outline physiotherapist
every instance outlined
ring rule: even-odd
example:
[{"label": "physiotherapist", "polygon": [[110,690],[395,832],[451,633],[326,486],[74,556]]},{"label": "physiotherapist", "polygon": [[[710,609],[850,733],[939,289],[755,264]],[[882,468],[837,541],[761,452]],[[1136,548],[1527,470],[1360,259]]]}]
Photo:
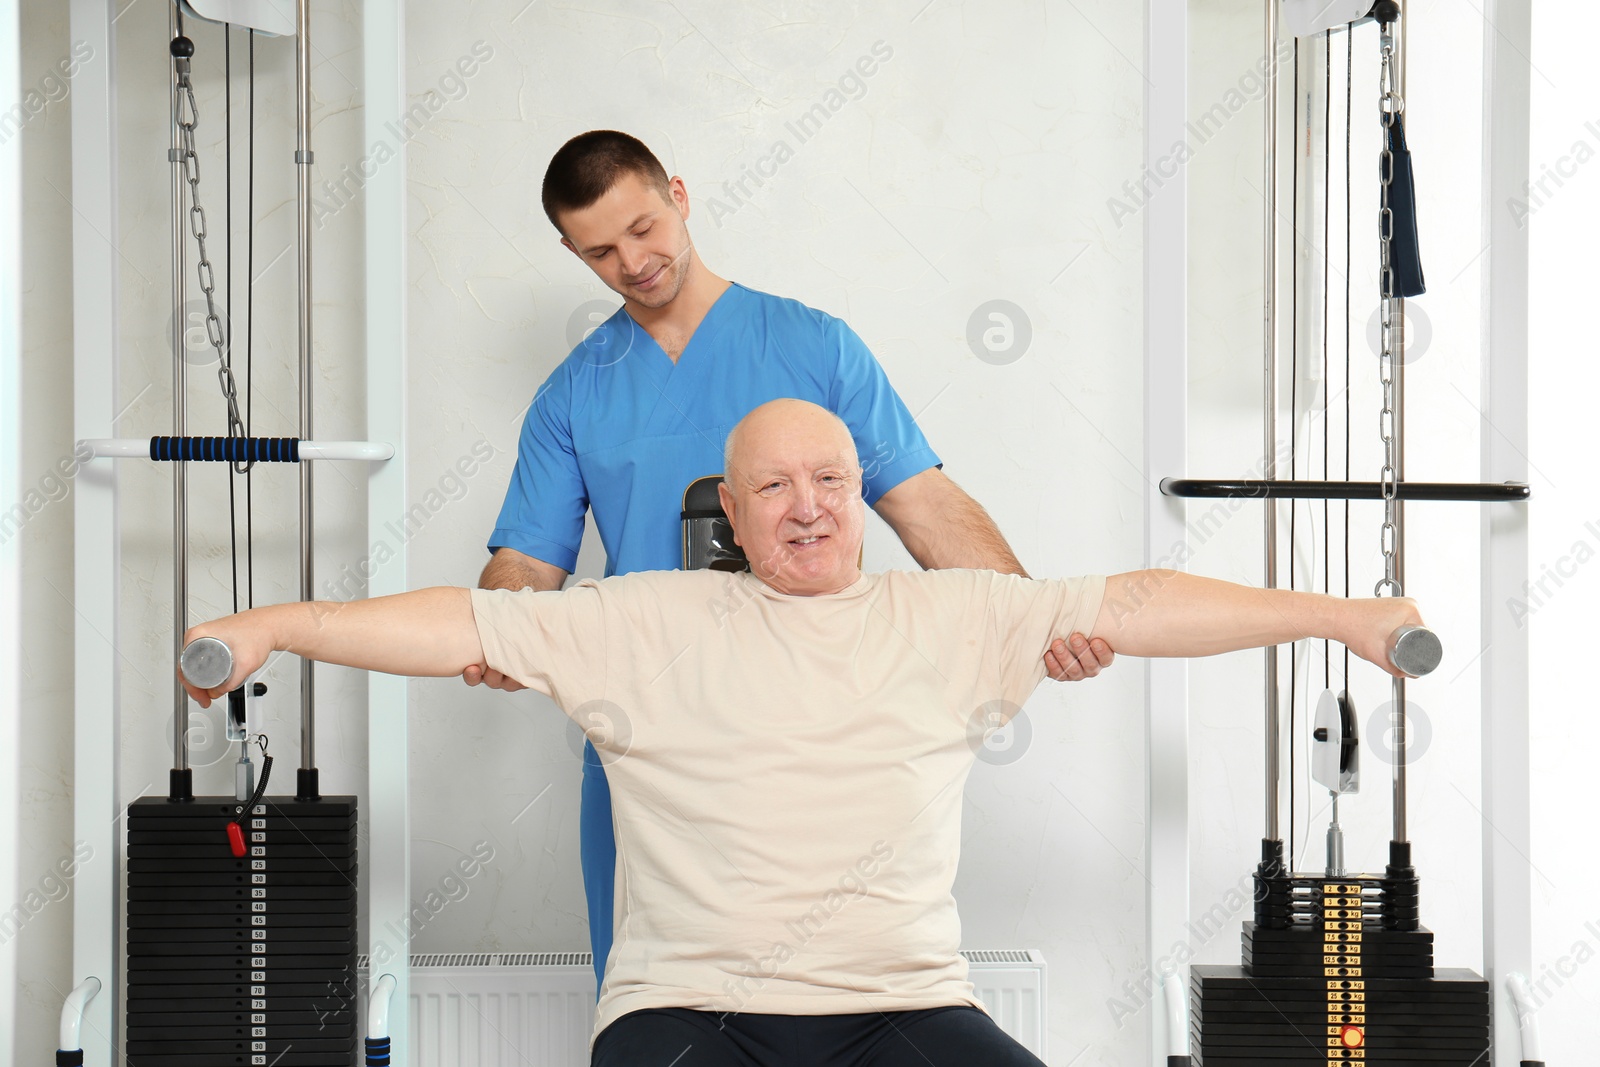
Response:
[{"label": "physiotherapist", "polygon": [[[542,187],[542,206],[565,246],[625,301],[622,307],[581,342],[540,387],[523,423],[516,464],[479,581],[479,588],[557,590],[575,566],[589,508],[606,552],[605,575],[679,568],[683,557],[680,512],[685,488],[699,477],[721,474],[726,435],[747,412],[775,398],[809,400],[837,414],[849,427],[864,469],[863,495],[924,569],[975,568],[1013,574],[1026,573],[986,511],[942,472],[937,457],[866,345],[843,321],[797,302],[758,292],[714,275],[699,259],[686,225],[691,209],[686,189],[640,140],[620,132],[592,131],[569,140],[549,163]],[[609,788],[595,748],[586,742],[580,817],[580,850],[597,984],[602,983],[614,926],[616,859]],[[1049,677],[1062,681],[1093,677],[1114,658],[1104,641],[1075,634],[1055,640],[1044,656]],[[463,680],[513,692],[523,686],[481,665],[465,671]]]}]

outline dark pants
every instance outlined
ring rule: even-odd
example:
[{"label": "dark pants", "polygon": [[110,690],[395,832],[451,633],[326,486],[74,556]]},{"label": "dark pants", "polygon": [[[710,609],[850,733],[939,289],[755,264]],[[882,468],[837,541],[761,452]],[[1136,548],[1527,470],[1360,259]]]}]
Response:
[{"label": "dark pants", "polygon": [[590,1067],[1045,1067],[1041,1061],[1006,1034],[984,1013],[969,1006],[910,1011],[823,1016],[728,1014],[674,1008],[637,1011],[622,1017],[603,1031],[594,1044]]}]

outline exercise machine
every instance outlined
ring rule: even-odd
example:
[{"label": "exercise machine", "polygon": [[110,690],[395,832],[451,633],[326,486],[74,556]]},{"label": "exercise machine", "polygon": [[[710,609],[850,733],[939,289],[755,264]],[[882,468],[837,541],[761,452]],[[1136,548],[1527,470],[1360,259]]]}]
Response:
[{"label": "exercise machine", "polygon": [[[1268,649],[1266,663],[1266,829],[1256,870],[1253,919],[1244,923],[1241,965],[1192,967],[1188,1035],[1182,1035],[1181,984],[1169,1001],[1177,1046],[1169,1061],[1242,1067],[1271,1063],[1482,1064],[1490,1057],[1492,996],[1489,982],[1469,970],[1435,968],[1432,933],[1421,922],[1421,893],[1407,826],[1407,682],[1392,681],[1393,752],[1392,827],[1388,863],[1381,874],[1347,871],[1338,801],[1361,788],[1358,718],[1348,689],[1324,689],[1309,729],[1312,779],[1329,793],[1331,813],[1321,871],[1297,871],[1280,826],[1282,690],[1277,649]],[[1340,6],[1283,4],[1295,43],[1296,109],[1313,95],[1300,92],[1301,55],[1322,60],[1305,64],[1308,76],[1325,78],[1321,124],[1296,114],[1295,131],[1321,129],[1323,167],[1330,165],[1332,48],[1336,35],[1346,43],[1346,188],[1349,174],[1352,58],[1357,35],[1377,37],[1380,73],[1376,105],[1383,143],[1379,160],[1379,432],[1383,462],[1376,482],[1349,479],[1350,436],[1346,430],[1344,479],[1329,475],[1326,435],[1321,480],[1298,479],[1292,445],[1290,479],[1278,478],[1277,248],[1284,217],[1276,204],[1277,66],[1268,76],[1266,257],[1266,477],[1259,479],[1164,479],[1162,493],[1184,498],[1250,498],[1264,500],[1265,584],[1278,586],[1278,499],[1323,501],[1325,560],[1334,536],[1328,502],[1367,499],[1383,502],[1379,544],[1384,568],[1373,595],[1404,595],[1403,505],[1407,502],[1521,503],[1530,496],[1526,483],[1415,483],[1404,480],[1404,301],[1425,291],[1416,224],[1416,200],[1404,121],[1404,24],[1399,3],[1382,0],[1342,25],[1315,24]],[[1396,664],[1409,675],[1423,675],[1436,666],[1443,652],[1433,635],[1418,630]],[[1294,295],[1300,297],[1301,210],[1305,198],[1297,143],[1294,202],[1289,213],[1296,251]],[[1310,263],[1312,298],[1321,293],[1325,320],[1330,271]],[[1270,0],[1267,19],[1269,54],[1280,41],[1277,0]],[[1292,324],[1294,387],[1303,337],[1302,318]],[[1349,508],[1344,504],[1345,592],[1349,594]],[[1325,229],[1331,198],[1324,169],[1320,201]],[[1347,326],[1344,395],[1349,426],[1350,387]],[[1324,686],[1331,685],[1330,651],[1324,650]],[[1345,198],[1347,255],[1351,209],[1348,191]],[[1291,845],[1295,789],[1291,764]],[[1326,323],[1318,331],[1327,357]],[[1295,550],[1293,511],[1288,544]],[[1291,657],[1291,709],[1296,681]]]}]

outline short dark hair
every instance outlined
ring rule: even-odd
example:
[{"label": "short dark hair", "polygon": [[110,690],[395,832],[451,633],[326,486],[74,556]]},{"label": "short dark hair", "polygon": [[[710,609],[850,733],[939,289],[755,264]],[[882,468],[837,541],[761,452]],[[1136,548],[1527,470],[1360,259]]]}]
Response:
[{"label": "short dark hair", "polygon": [[542,185],[542,204],[547,217],[560,230],[558,215],[563,212],[583,209],[595,203],[625,174],[634,174],[655,187],[664,198],[668,198],[669,178],[659,159],[637,138],[617,131],[595,130],[573,137],[558,150],[548,166]]}]

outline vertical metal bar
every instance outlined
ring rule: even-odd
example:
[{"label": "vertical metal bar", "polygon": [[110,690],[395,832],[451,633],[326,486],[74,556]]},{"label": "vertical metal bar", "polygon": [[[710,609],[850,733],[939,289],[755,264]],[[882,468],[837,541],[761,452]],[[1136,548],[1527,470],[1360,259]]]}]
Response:
[{"label": "vertical metal bar", "polygon": [[[298,263],[299,434],[302,440],[312,439],[312,267],[311,170],[313,159],[310,141],[310,91],[309,0],[296,0],[297,149],[295,155],[297,177]],[[300,600],[313,601],[313,464],[303,462],[299,465],[300,517],[299,544],[301,573]],[[301,770],[311,772],[315,770],[314,731],[314,664],[309,660],[301,660]]]},{"label": "vertical metal bar", "polygon": [[[179,116],[176,69],[169,55],[171,115],[171,176],[173,315],[171,340],[173,361],[173,434],[180,439],[186,435],[187,362],[185,358],[186,292],[185,194],[183,168],[179,154],[183,144],[178,124]],[[187,628],[188,584],[188,535],[186,463],[179,461],[173,464],[174,573],[173,578],[174,664],[181,655],[184,635]],[[174,671],[173,683],[174,705],[174,770],[182,772],[189,768],[187,737],[188,698]],[[169,41],[182,33],[182,17],[175,3],[169,7]]]},{"label": "vertical metal bar", "polygon": [[[22,418],[22,209],[21,136],[0,137],[0,435],[0,502],[23,500],[21,464],[24,432]],[[8,783],[0,789],[0,883],[8,900],[19,881],[20,829],[20,789],[11,784],[21,782],[22,700],[22,588],[22,539],[14,529],[0,537],[0,782]],[[22,100],[20,11],[16,0],[0,0],[0,116],[20,113]],[[0,945],[0,1033],[15,1035],[18,1029],[17,992],[18,955],[11,937]],[[0,1060],[12,1055],[10,1048],[2,1048]]]},{"label": "vertical metal bar", "polygon": [[[81,1038],[88,1064],[121,1064],[123,1052],[118,1004],[123,976],[117,961],[122,934],[118,884],[123,865],[122,804],[119,758],[121,661],[115,643],[121,582],[116,464],[80,465],[73,489],[73,740],[72,838],[77,865],[71,894],[70,985],[98,976],[104,989],[85,1009]],[[73,392],[73,435],[78,441],[112,435],[118,412],[119,323],[121,259],[113,239],[119,233],[115,11],[102,0],[71,0],[70,38],[85,57],[73,79],[70,133]],[[0,1025],[1,1042],[14,1033]]]},{"label": "vertical metal bar", "polygon": [[[1276,213],[1278,106],[1277,49],[1278,27],[1278,0],[1266,0],[1266,44],[1268,55],[1265,108],[1264,308],[1264,479],[1276,479],[1277,413],[1277,376],[1276,287],[1278,279],[1278,259]],[[1280,721],[1278,665],[1278,647],[1265,648],[1266,760],[1265,787],[1266,796],[1265,838],[1275,841],[1280,839]],[[1270,589],[1277,586],[1277,503],[1270,500],[1264,503],[1264,585]]]},{"label": "vertical metal bar", "polygon": [[[1186,469],[1188,353],[1188,172],[1182,165],[1150,196],[1146,209],[1143,255],[1144,470],[1147,482],[1144,509],[1144,566],[1172,567],[1172,545],[1186,543],[1186,501],[1162,495],[1158,486],[1163,475]],[[1185,660],[1145,661],[1145,871],[1148,884],[1145,945],[1154,976],[1166,988],[1168,976],[1181,992],[1190,986],[1183,959],[1168,959],[1170,946],[1187,942],[1189,913],[1188,772],[1188,674]],[[1144,164],[1153,173],[1173,144],[1186,140],[1190,23],[1188,0],[1145,0],[1145,103]],[[1182,995],[1171,1006],[1179,1018],[1151,1011],[1147,1063],[1166,1067],[1168,1056],[1189,1051]]]},{"label": "vertical metal bar", "polygon": [[[366,4],[362,16],[363,145],[385,144],[395,152],[393,163],[379,169],[364,188],[366,417],[368,439],[401,443],[406,440],[407,398],[406,142],[396,137],[405,107],[405,25],[407,4]],[[371,671],[367,675],[367,791],[364,802],[369,844],[360,861],[368,877],[361,879],[371,979],[388,972],[397,982],[390,1002],[391,1066],[408,1067],[415,1062],[408,1040],[411,880],[408,770],[407,679]],[[405,512],[406,458],[402,447],[389,461],[368,465],[366,528],[374,532]],[[407,587],[408,546],[397,539],[395,555],[369,577],[368,594],[374,597],[403,592]]]},{"label": "vertical metal bar", "polygon": [[1391,840],[1399,842],[1407,842],[1407,798],[1406,775],[1407,760],[1406,751],[1406,699],[1405,680],[1392,678],[1392,721],[1394,725],[1393,740],[1394,761],[1392,779],[1392,798],[1393,820]]},{"label": "vertical metal bar", "polygon": [[[1408,710],[1406,704],[1406,685],[1404,679],[1393,679],[1392,703],[1395,726],[1393,752],[1392,809],[1393,813],[1392,840],[1402,842],[1408,841],[1407,784],[1408,754]],[[1404,447],[1405,357],[1406,339],[1405,299],[1397,298],[1393,303],[1401,327],[1394,332],[1393,361],[1394,398],[1393,426],[1396,483],[1403,482],[1405,476]],[[1402,4],[1396,58],[1395,84],[1402,100],[1406,98],[1407,4]],[[1404,502],[1397,499],[1395,505],[1395,578],[1405,589]]]}]

